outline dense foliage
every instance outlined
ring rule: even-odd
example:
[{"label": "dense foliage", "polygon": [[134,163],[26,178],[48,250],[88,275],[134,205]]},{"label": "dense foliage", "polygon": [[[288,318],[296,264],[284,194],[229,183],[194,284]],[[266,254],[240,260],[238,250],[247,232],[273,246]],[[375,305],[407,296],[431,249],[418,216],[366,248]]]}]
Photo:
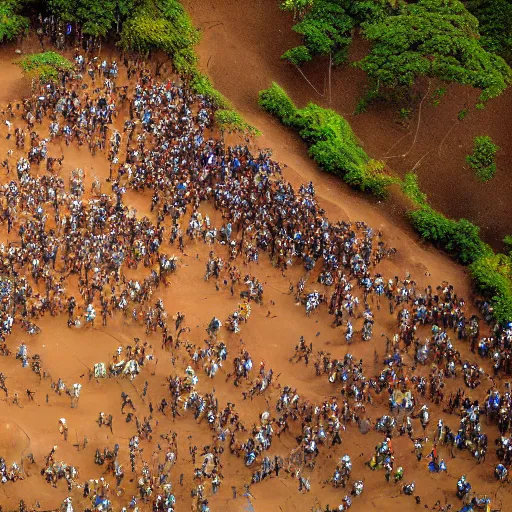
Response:
[{"label": "dense foliage", "polygon": [[122,26],[120,45],[125,49],[132,50],[145,54],[149,54],[154,51],[161,50],[167,53],[173,60],[174,66],[178,72],[186,72],[195,66],[197,59],[194,48],[199,40],[199,34],[194,27],[188,15],[180,3],[176,0],[149,0],[142,3]]},{"label": "dense foliage", "polygon": [[508,62],[512,61],[512,2],[509,0],[470,0],[466,2],[468,10],[479,20],[479,29],[481,36],[480,41],[483,47],[490,51],[502,55]]},{"label": "dense foliage", "polygon": [[18,64],[27,75],[37,78],[42,82],[46,82],[57,81],[62,73],[73,69],[73,64],[63,56],[52,51],[35,54],[29,54],[18,61]]},{"label": "dense foliage", "polygon": [[418,182],[417,175],[411,172],[405,175],[402,181],[401,185],[401,189],[404,194],[412,201],[415,206],[421,206],[427,204],[427,196],[420,189]]},{"label": "dense foliage", "polygon": [[382,22],[363,24],[364,36],[372,42],[372,48],[369,54],[356,64],[365,71],[373,82],[378,84],[378,88],[407,88],[413,85],[418,77],[425,76],[475,87],[481,89],[480,101],[483,102],[502,93],[512,79],[512,71],[501,57],[486,51],[480,43],[478,31],[478,22],[458,0],[419,0],[418,2],[404,5],[398,15],[388,17]]},{"label": "dense foliage", "polygon": [[477,290],[485,296],[489,298],[493,311],[493,315],[496,320],[501,323],[508,322],[512,319],[512,257],[501,254],[493,254],[476,260],[470,267],[471,275]]},{"label": "dense foliage", "polygon": [[269,89],[260,92],[259,103],[262,108],[279,118],[284,124],[297,130],[302,139],[308,143],[310,156],[325,170],[340,176],[350,185],[358,190],[370,193],[378,197],[385,196],[387,187],[395,180],[388,175],[383,173],[383,167],[382,163],[371,160],[360,145],[349,124],[345,119],[334,111],[322,108],[312,103],[301,109],[297,108],[281,87],[274,83]]},{"label": "dense foliage", "polygon": [[332,55],[333,63],[340,64],[346,60],[348,47],[351,41],[351,32],[354,22],[343,6],[345,2],[337,0],[315,0],[301,20],[293,26],[293,30],[302,35],[303,45],[290,49],[281,56],[296,65],[300,65],[310,60],[316,55]]},{"label": "dense foliage", "polygon": [[0,3],[0,41],[12,40],[17,36],[25,33],[28,29],[29,23],[27,18],[19,14],[22,5],[20,1],[16,0],[2,0]]},{"label": "dense foliage", "polygon": [[[489,99],[498,96],[508,85],[512,79],[512,72],[506,63],[498,54],[512,55],[512,3],[507,0],[469,0],[467,4],[473,15],[460,0],[421,0],[408,2],[401,0],[290,0],[281,3],[282,8],[294,11],[299,20],[292,29],[302,35],[303,44],[285,52],[283,57],[298,66],[310,60],[316,55],[332,55],[334,65],[345,61],[354,29],[361,28],[363,36],[373,43],[368,55],[355,64],[365,71],[371,80],[369,101],[387,91],[407,91],[421,75],[474,87],[481,90],[479,108]],[[478,19],[483,32],[480,36]]]},{"label": "dense foliage", "polygon": [[482,256],[490,254],[492,250],[479,238],[479,228],[464,218],[457,221],[449,219],[426,204],[408,213],[413,226],[424,239],[445,250],[462,263],[466,265],[472,263]]},{"label": "dense foliage", "polygon": [[486,182],[493,178],[496,171],[495,157],[499,147],[493,143],[491,138],[488,136],[478,136],[474,138],[473,154],[466,156],[466,161],[475,172],[476,175],[481,181]]}]

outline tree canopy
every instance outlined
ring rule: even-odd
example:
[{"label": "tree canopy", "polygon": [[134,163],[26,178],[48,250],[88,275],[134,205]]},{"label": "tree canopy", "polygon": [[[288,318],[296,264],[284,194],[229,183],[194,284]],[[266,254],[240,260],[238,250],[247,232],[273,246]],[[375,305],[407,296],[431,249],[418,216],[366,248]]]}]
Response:
[{"label": "tree canopy", "polygon": [[[372,94],[376,95],[387,89],[406,89],[412,86],[418,77],[424,76],[475,87],[481,90],[480,104],[502,93],[512,79],[512,71],[500,55],[512,55],[512,4],[507,0],[468,0],[469,11],[461,0],[420,0],[408,3],[404,0],[289,0],[281,4],[283,9],[294,11],[299,20],[292,29],[302,35],[303,44],[287,51],[282,57],[299,66],[317,55],[332,55],[334,65],[344,61],[354,30],[361,29],[362,35],[372,43],[369,54],[356,64],[367,73],[372,83]],[[483,36],[479,35],[479,18]]]},{"label": "tree canopy", "polygon": [[512,62],[512,2],[509,0],[470,0],[466,2],[468,10],[478,19],[481,37],[480,41],[483,47],[489,51],[502,55],[507,61]]},{"label": "tree canopy", "polygon": [[12,40],[17,36],[27,31],[29,26],[29,22],[27,18],[19,14],[22,4],[16,0],[4,0],[0,2],[0,41]]},{"label": "tree canopy", "polygon": [[141,53],[148,54],[156,50],[162,50],[170,55],[177,70],[181,72],[185,72],[195,65],[197,59],[194,48],[199,40],[199,33],[194,27],[187,13],[178,1],[174,0],[145,1],[124,24],[121,33],[120,43],[123,48],[137,51]]},{"label": "tree canopy", "polygon": [[357,63],[379,87],[392,87],[411,86],[419,76],[435,77],[445,81],[468,85],[482,90],[479,100],[483,102],[502,93],[512,79],[512,71],[501,57],[485,50],[479,41],[478,22],[458,0],[421,0],[417,3],[404,5],[398,15],[388,17],[382,22],[363,24],[364,36],[373,42],[370,54]]},{"label": "tree canopy", "polygon": [[308,10],[302,16],[302,20],[293,26],[293,30],[302,35],[304,44],[291,49],[284,53],[282,57],[297,65],[300,65],[312,59],[313,55],[323,55],[332,54],[334,62],[338,64],[346,61],[347,50],[351,40],[351,32],[354,22],[343,6],[343,2],[328,0],[316,0],[306,5]]}]

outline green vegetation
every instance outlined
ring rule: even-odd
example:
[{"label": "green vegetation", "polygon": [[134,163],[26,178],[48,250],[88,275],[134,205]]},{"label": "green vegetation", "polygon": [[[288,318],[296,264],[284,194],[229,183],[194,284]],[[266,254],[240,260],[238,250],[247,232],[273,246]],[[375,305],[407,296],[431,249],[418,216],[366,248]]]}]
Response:
[{"label": "green vegetation", "polygon": [[244,133],[248,135],[259,135],[260,133],[257,129],[245,122],[239,113],[231,109],[219,109],[214,113],[215,121],[222,133],[227,132],[229,133],[236,132]]},{"label": "green vegetation", "polygon": [[480,258],[470,265],[470,271],[476,290],[488,298],[493,309],[493,316],[497,322],[502,323],[509,322],[512,318],[512,257],[501,254],[492,254],[488,256]]},{"label": "green vegetation", "polygon": [[[486,101],[501,94],[512,80],[512,71],[500,55],[512,57],[512,4],[507,0],[468,0],[468,9],[461,0],[419,0],[412,2],[401,0],[289,0],[281,3],[282,9],[293,10],[298,21],[292,29],[302,35],[303,44],[287,51],[282,57],[298,66],[310,60],[316,55],[331,55],[334,64],[340,64],[346,60],[348,50],[354,31],[360,28],[362,35],[372,43],[369,54],[354,64],[366,72],[370,80],[370,93],[358,107],[359,112],[365,111],[368,102],[379,96],[388,95],[403,97],[419,77],[423,76],[449,83],[468,85],[481,90],[478,107],[482,109]],[[434,99],[436,106],[441,101],[441,93]],[[480,36],[478,19],[482,32]]]},{"label": "green vegetation", "polygon": [[427,205],[427,195],[420,190],[417,177],[415,173],[410,172],[405,175],[401,183],[401,189],[405,196],[409,198],[413,202],[415,206],[422,206]]},{"label": "green vegetation", "polygon": [[[301,21],[293,26],[293,30],[302,35],[304,44],[291,49],[284,53],[282,57],[299,66],[310,60],[316,55],[332,55],[333,63],[340,64],[346,61],[347,57],[348,47],[351,41],[351,32],[354,22],[342,5],[344,2],[329,0],[316,0],[312,2],[306,2],[308,9],[302,9]],[[285,6],[296,2],[285,2]]]},{"label": "green vegetation", "polygon": [[473,154],[466,156],[466,161],[475,172],[476,176],[483,182],[487,182],[494,177],[496,170],[495,155],[500,148],[492,142],[491,138],[487,136],[479,136],[474,138],[474,143]]},{"label": "green vegetation", "polygon": [[189,85],[194,93],[202,96],[209,101],[213,108],[232,109],[231,105],[227,99],[218,91],[213,86],[211,82],[207,76],[201,73],[195,68],[191,70],[187,75],[189,79]]},{"label": "green vegetation", "polygon": [[280,119],[284,124],[297,130],[302,139],[308,143],[310,156],[326,171],[340,176],[350,185],[356,189],[364,192],[368,192],[378,197],[384,197],[388,186],[395,181],[391,176],[383,173],[383,164],[370,159],[357,140],[348,122],[341,116],[334,111],[322,108],[312,103],[301,109],[297,108],[281,87],[274,83],[269,89],[260,92],[259,103],[262,108]]},{"label": "green vegetation", "polygon": [[61,55],[52,51],[41,53],[27,55],[18,61],[17,63],[27,75],[37,78],[42,82],[48,82],[57,81],[64,72],[73,70],[73,64]]},{"label": "green vegetation", "polygon": [[469,112],[469,109],[465,108],[463,109],[461,109],[458,114],[458,120],[461,121],[466,117]]},{"label": "green vegetation", "polygon": [[416,3],[406,4],[400,9],[400,15],[391,16],[380,22],[363,24],[364,36],[372,42],[372,50],[356,65],[366,72],[371,80],[378,85],[378,89],[389,88],[394,90],[411,87],[419,76],[424,76],[475,87],[482,90],[479,100],[482,103],[502,93],[512,79],[512,71],[501,57],[486,51],[480,44],[478,30],[478,22],[458,0],[420,0]]},{"label": "green vegetation", "polygon": [[479,238],[479,227],[464,219],[457,221],[449,219],[428,205],[424,205],[408,213],[412,225],[420,235],[424,239],[443,249],[454,257],[460,262],[465,265],[469,264],[484,256],[492,253],[491,249]]},{"label": "green vegetation", "polygon": [[485,49],[491,52],[502,55],[509,63],[512,59],[512,3],[508,0],[468,0],[466,3],[468,10],[479,20],[479,29],[481,36],[480,42]]},{"label": "green vegetation", "polygon": [[105,37],[117,21],[116,14],[126,16],[134,6],[135,1],[119,0],[48,0],[47,5],[48,10],[59,19],[65,22],[70,22],[79,23],[82,27],[83,33],[89,35],[97,37],[100,36]]},{"label": "green vegetation", "polygon": [[172,59],[175,69],[180,73],[186,73],[196,66],[197,58],[195,51],[195,47],[199,41],[199,32],[194,28],[190,18],[180,3],[175,0],[159,0],[155,1],[145,1],[123,25],[119,44],[126,50],[134,50],[140,53],[148,55],[157,50],[162,50]]},{"label": "green vegetation", "polygon": [[505,246],[507,251],[508,251],[510,256],[512,257],[512,235],[508,235],[504,237],[503,242]]},{"label": "green vegetation", "polygon": [[29,22],[27,18],[19,14],[22,6],[22,2],[15,0],[2,0],[0,3],[0,41],[12,40],[19,35],[25,34],[28,30],[29,26]]}]

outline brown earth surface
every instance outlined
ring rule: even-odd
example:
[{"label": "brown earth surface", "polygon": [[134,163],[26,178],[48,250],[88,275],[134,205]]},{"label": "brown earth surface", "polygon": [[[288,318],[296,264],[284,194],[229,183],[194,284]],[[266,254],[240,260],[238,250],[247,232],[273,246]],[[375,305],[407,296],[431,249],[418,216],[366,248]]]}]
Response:
[{"label": "brown earth surface", "polygon": [[[441,85],[421,83],[416,91],[417,99],[412,109],[412,117],[405,126],[401,121],[397,107],[375,104],[364,114],[354,115],[354,110],[364,91],[367,81],[364,73],[347,65],[332,71],[331,102],[328,93],[328,59],[317,58],[303,67],[302,74],[292,65],[279,59],[286,50],[301,43],[299,35],[291,31],[293,22],[291,14],[280,11],[277,0],[183,0],[196,25],[202,30],[202,40],[199,47],[202,65],[216,85],[249,120],[265,133],[260,143],[275,140],[275,131],[268,127],[268,116],[259,109],[257,103],[258,91],[268,87],[273,80],[282,86],[299,107],[311,101],[337,111],[347,119],[371,158],[384,160],[392,170],[401,176],[412,170],[418,174],[420,185],[434,207],[451,218],[467,218],[482,228],[482,237],[496,249],[501,249],[503,237],[512,233],[512,137],[512,88],[489,102],[484,110],[474,109],[479,91],[459,86],[450,86],[436,108],[431,95]],[[465,161],[465,156],[471,153],[474,136],[489,135],[501,149],[497,155],[497,172],[494,179],[484,184],[478,181]],[[359,60],[364,54],[367,44],[357,38],[350,55],[350,61]],[[462,122],[458,120],[458,112],[466,107],[471,111]]]},{"label": "brown earth surface", "polygon": [[[0,369],[7,377],[9,397],[0,401],[0,454],[9,464],[33,453],[36,465],[23,461],[27,477],[15,483],[0,484],[0,504],[5,511],[16,508],[21,498],[31,507],[38,500],[43,511],[58,507],[68,492],[63,481],[55,489],[45,483],[39,472],[51,447],[58,444],[57,459],[80,467],[79,481],[102,476],[103,468],[93,463],[95,449],[120,443],[121,460],[126,472],[124,499],[112,498],[118,511],[136,489],[129,468],[127,444],[135,429],[120,413],[120,391],[131,395],[141,416],[146,415],[149,401],[155,404],[167,395],[167,376],[183,373],[190,360],[179,353],[176,367],[172,367],[169,353],[161,349],[159,335],[146,336],[140,323],[117,315],[105,327],[68,329],[65,317],[46,317],[36,322],[43,332],[32,338],[16,327],[8,342],[13,351],[24,339],[29,345],[30,354],[39,353],[54,382],[59,376],[69,385],[80,381],[84,386],[78,407],[71,410],[69,397],[56,395],[50,387],[50,380],[41,380],[12,356],[0,358]],[[220,89],[264,135],[257,144],[273,149],[275,159],[286,165],[283,176],[295,186],[313,179],[322,206],[331,220],[364,220],[375,229],[383,231],[387,244],[398,249],[397,255],[379,266],[384,277],[413,275],[419,287],[449,281],[461,296],[472,298],[465,270],[444,255],[418,242],[416,235],[401,221],[400,208],[390,213],[388,204],[372,203],[321,171],[308,159],[302,142],[256,108],[256,92],[274,79],[281,82],[300,104],[310,99],[301,77],[276,59],[290,43],[289,23],[277,9],[271,11],[274,2],[239,2],[186,3],[195,21],[205,32],[200,50],[203,65]],[[324,483],[332,474],[338,458],[348,452],[353,461],[353,479],[365,480],[364,495],[354,500],[353,510],[366,511],[418,510],[426,504],[430,509],[437,500],[460,506],[455,494],[456,479],[465,472],[479,494],[487,493],[493,497],[493,508],[506,510],[511,497],[509,486],[498,485],[491,474],[496,461],[491,445],[486,462],[478,466],[468,452],[459,452],[453,461],[447,451],[440,450],[448,465],[448,474],[429,474],[426,461],[416,462],[407,436],[394,438],[396,465],[404,466],[406,481],[414,480],[423,504],[416,506],[411,498],[400,494],[399,487],[385,482],[383,471],[372,472],[364,465],[383,436],[373,430],[364,437],[354,425],[343,434],[343,444],[330,449],[322,447],[315,470],[305,472],[311,480],[311,493],[299,494],[297,482],[286,473],[251,486],[252,497],[242,497],[243,484],[249,482],[252,470],[245,467],[242,460],[225,453],[222,458],[224,479],[220,492],[210,498],[211,510],[272,512],[310,511],[315,503],[337,506],[346,492]],[[252,264],[247,270],[265,283],[264,305],[253,307],[253,314],[239,336],[222,331],[229,353],[227,364],[213,380],[199,370],[199,391],[214,389],[221,403],[234,402],[243,422],[249,426],[258,422],[259,413],[271,408],[280,393],[276,387],[249,402],[241,398],[248,385],[236,388],[224,378],[242,341],[256,365],[262,360],[279,375],[278,384],[296,387],[301,396],[318,402],[340,392],[310,368],[288,362],[301,335],[313,343],[314,351],[326,350],[339,359],[349,351],[357,358],[364,358],[366,374],[379,370],[373,367],[374,352],[385,355],[381,334],[393,335],[397,321],[384,310],[377,313],[373,340],[367,343],[356,342],[348,349],[341,329],[333,329],[325,307],[307,319],[303,307],[297,307],[287,289],[304,274],[298,264],[283,274],[262,257],[259,265]],[[222,285],[217,292],[213,283],[202,279],[209,249],[200,242],[188,242],[177,271],[168,287],[160,287],[152,298],[162,298],[168,313],[185,312],[190,341],[202,347],[207,323],[214,315],[224,320],[236,307],[238,301]],[[193,468],[188,449],[191,443],[201,447],[211,442],[211,433],[205,422],[198,424],[186,413],[175,421],[157,412],[153,442],[143,441],[144,459],[154,465],[160,434],[177,431],[179,444],[178,462],[171,471],[178,511],[190,510]],[[149,341],[159,364],[146,366],[132,384],[128,379],[87,380],[88,371],[95,362],[108,361],[119,344],[130,344],[135,336]],[[104,155],[91,156],[87,148],[52,143],[49,154],[66,156],[61,174],[67,178],[74,167],[85,168],[87,189],[96,175],[107,192],[108,163]],[[12,46],[0,49],[1,105],[29,93],[29,85],[12,63],[14,54]],[[270,453],[286,456],[296,444],[301,425],[295,423],[291,432],[273,441]],[[139,215],[150,215],[150,194],[128,193],[124,201],[137,208]],[[440,417],[456,429],[459,418],[443,414],[440,407],[432,406],[432,430]],[[113,434],[95,423],[100,410],[114,415]],[[0,156],[15,148],[14,140],[7,141],[2,117],[0,127]],[[354,119],[354,127],[372,153],[361,131],[364,120],[377,123],[376,112]],[[385,397],[379,397],[368,413],[373,419],[387,412]],[[57,432],[60,417],[66,417],[71,435],[65,443]],[[402,133],[391,121],[386,129],[395,131],[380,151],[387,150]],[[81,498],[81,490],[72,490],[76,510],[83,510],[87,502]],[[213,224],[221,225],[220,214],[205,204],[200,210],[211,215]],[[491,382],[486,379],[472,396],[482,398]],[[0,241],[17,238],[15,232],[8,236],[5,226],[0,226]],[[483,425],[492,441],[497,435],[496,427]],[[36,391],[35,403],[27,401],[25,389]],[[88,444],[83,450],[73,447],[87,436]],[[10,398],[15,391],[21,396],[19,408]],[[145,400],[140,395],[145,381],[150,383]],[[232,500],[231,485],[237,486],[239,497]],[[468,346],[456,346],[469,359]],[[24,43],[23,51],[35,48],[30,41]],[[184,473],[184,486],[179,485],[179,474]],[[128,275],[142,277],[142,269]],[[66,285],[72,289],[77,285],[73,279]],[[2,183],[10,178],[0,171]],[[462,385],[460,378],[449,387]]]}]

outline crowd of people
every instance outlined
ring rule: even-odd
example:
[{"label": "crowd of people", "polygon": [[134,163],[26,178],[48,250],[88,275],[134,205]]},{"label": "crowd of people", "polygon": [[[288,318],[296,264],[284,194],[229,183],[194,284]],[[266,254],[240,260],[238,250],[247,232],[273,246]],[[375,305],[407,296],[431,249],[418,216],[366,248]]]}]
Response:
[{"label": "crowd of people", "polygon": [[[512,400],[509,389],[500,389],[495,379],[508,377],[512,371],[512,324],[483,327],[491,306],[483,302],[478,313],[447,283],[422,290],[410,276],[387,278],[378,270],[381,262],[396,252],[384,243],[384,235],[362,222],[330,221],[319,205],[312,182],[294,191],[269,153],[241,145],[230,146],[212,134],[214,107],[179,80],[158,81],[142,62],[90,59],[75,51],[76,70],[63,75],[60,83],[46,84],[30,98],[3,110],[4,119],[16,126],[14,142],[3,163],[7,175],[0,188],[0,220],[7,228],[8,238],[0,244],[0,337],[2,353],[8,357],[14,349],[21,362],[43,376],[44,364],[24,343],[14,348],[9,335],[18,323],[29,334],[37,334],[37,321],[44,315],[66,315],[69,329],[96,327],[98,312],[104,327],[116,313],[144,326],[147,338],[159,333],[169,361],[168,393],[161,399],[156,412],[165,416],[168,407],[175,422],[187,414],[209,429],[211,443],[202,447],[196,467],[197,446],[190,447],[193,469],[192,510],[209,512],[211,499],[224,484],[223,468],[227,457],[240,458],[251,473],[243,495],[252,497],[249,488],[282,473],[297,480],[298,492],[309,493],[318,456],[342,444],[347,427],[357,426],[363,436],[372,428],[384,436],[367,462],[370,470],[384,469],[385,481],[398,483],[405,477],[402,465],[396,468],[392,437],[407,435],[419,463],[429,457],[424,471],[446,471],[437,449],[468,450],[479,464],[486,456],[489,441],[481,420],[499,429],[495,478],[505,481],[512,462],[511,424]],[[198,384],[202,375],[215,380],[230,355],[224,335],[237,336],[250,324],[251,311],[265,303],[264,284],[255,274],[265,256],[281,273],[300,265],[305,276],[290,286],[290,294],[313,318],[322,307],[332,318],[332,326],[347,345],[372,342],[386,344],[383,360],[375,351],[374,361],[357,360],[349,352],[340,360],[324,350],[314,353],[312,341],[300,338],[289,364],[314,364],[316,378],[324,379],[334,395],[316,404],[293,386],[280,384],[265,361],[257,367],[243,344],[232,359],[234,383],[246,401],[264,394],[268,405],[252,426],[242,419],[235,405],[213,391],[203,392]],[[109,510],[124,500],[124,508],[172,512],[177,506],[171,471],[178,459],[177,432],[160,434],[156,468],[140,447],[159,432],[152,400],[147,411],[140,411],[123,391],[120,408],[135,431],[126,446],[97,448],[93,462],[106,468],[103,478],[79,483],[79,470],[55,459],[55,446],[40,471],[52,486],[65,478],[68,490],[82,488],[87,510]],[[204,243],[208,256],[203,280],[215,279],[215,289],[239,294],[240,302],[227,319],[213,318],[205,327],[207,339],[195,344],[183,313],[172,316],[154,295],[178,272],[187,247]],[[120,346],[111,361],[91,368],[90,378],[126,376],[134,381],[153,358],[148,342],[136,339],[131,347]],[[103,182],[95,175],[88,190],[85,170],[76,168],[67,181],[59,173],[65,157],[53,153],[60,142],[88,147],[93,154],[103,151],[109,163],[109,177]],[[334,505],[321,510],[347,511],[363,493],[365,474],[352,475],[352,460],[345,454],[331,467],[331,485],[352,490]],[[142,215],[123,201],[127,191],[151,194],[151,214]],[[396,333],[373,340],[376,322],[388,314],[396,316]],[[290,452],[269,456],[279,438],[294,432],[296,444]],[[132,496],[125,496],[125,472],[120,456],[126,450],[135,482]],[[76,407],[81,387],[65,385],[61,378],[51,385],[57,394],[67,391]],[[2,482],[24,478],[17,462],[9,470],[0,458]],[[370,412],[384,396],[390,412],[372,421]],[[421,488],[407,479],[400,490],[420,501]],[[113,414],[100,411],[97,425],[113,429]],[[462,495],[468,507],[478,506],[482,498],[469,490]],[[120,67],[133,81],[135,86],[117,85]],[[204,209],[206,204],[220,214],[221,224],[216,226]],[[483,401],[471,396],[484,382],[489,388]],[[17,403],[19,394],[10,395],[9,382],[2,373],[1,388]],[[63,501],[63,511],[79,510],[70,495]],[[442,408],[443,413],[432,436],[431,415]],[[432,452],[426,457],[422,450],[429,437],[434,437]],[[78,293],[70,293],[68,277],[78,278]],[[458,413],[458,428],[444,424]],[[186,371],[179,373],[179,358],[188,360]],[[60,430],[66,440],[67,427],[64,417]],[[243,279],[239,265],[250,266]]]}]

